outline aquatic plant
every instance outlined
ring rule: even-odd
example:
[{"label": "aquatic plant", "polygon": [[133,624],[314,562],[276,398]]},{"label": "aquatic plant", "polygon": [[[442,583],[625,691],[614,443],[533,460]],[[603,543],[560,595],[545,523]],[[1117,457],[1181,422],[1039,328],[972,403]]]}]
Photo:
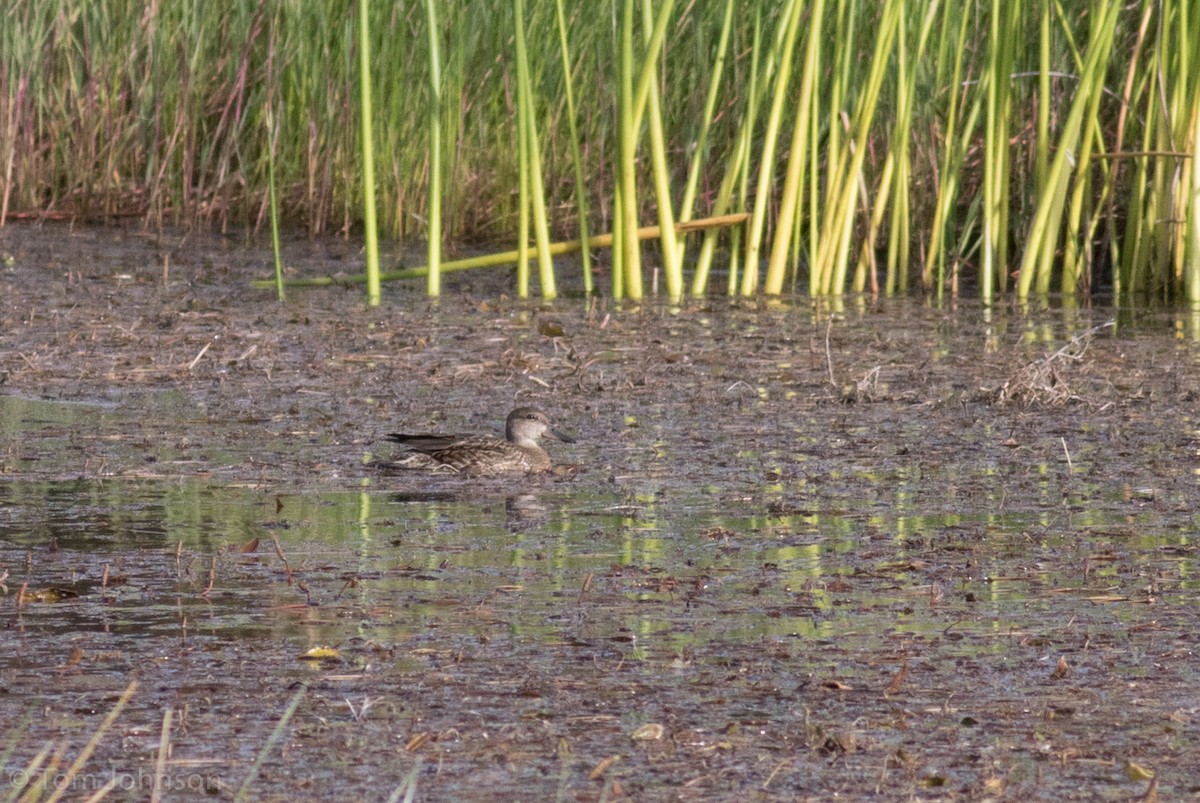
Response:
[{"label": "aquatic plant", "polygon": [[[803,281],[814,296],[853,291],[1004,294],[1023,298],[1057,292],[1084,297],[1109,286],[1121,299],[1200,300],[1200,235],[1191,208],[1200,173],[1188,167],[1197,137],[1200,79],[1193,68],[1200,18],[1178,2],[1120,4],[1088,0],[1068,12],[1049,3],[865,3],[860,0],[686,4],[624,1],[567,8],[558,0],[428,0],[423,4],[361,4],[363,19],[346,4],[244,3],[228,8],[51,1],[15,3],[0,19],[0,222],[31,217],[105,220],[137,215],[151,224],[262,225],[275,187],[281,219],[324,233],[369,239],[373,214],[384,235],[428,244],[427,292],[440,293],[441,243],[485,243],[536,247],[542,295],[558,292],[551,239],[593,242],[593,232],[613,233],[612,295],[636,299],[658,287],[669,297],[708,294],[714,266],[723,268],[729,292],[778,294]],[[746,211],[749,224],[689,246],[676,239],[674,222]],[[649,246],[633,234],[654,221],[659,237]],[[581,285],[595,289],[587,255]],[[517,292],[528,293],[529,273],[521,270]]]}]

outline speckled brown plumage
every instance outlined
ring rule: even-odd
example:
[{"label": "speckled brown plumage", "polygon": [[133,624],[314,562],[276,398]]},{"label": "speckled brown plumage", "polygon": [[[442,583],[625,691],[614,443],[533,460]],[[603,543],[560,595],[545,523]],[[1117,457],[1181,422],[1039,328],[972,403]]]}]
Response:
[{"label": "speckled brown plumage", "polygon": [[554,466],[550,457],[538,443],[539,438],[546,436],[570,443],[573,439],[555,431],[545,413],[533,407],[522,407],[511,411],[506,422],[506,436],[504,440],[490,436],[392,433],[386,436],[387,440],[402,444],[410,453],[389,464],[390,468],[427,470],[486,477],[547,472]]}]

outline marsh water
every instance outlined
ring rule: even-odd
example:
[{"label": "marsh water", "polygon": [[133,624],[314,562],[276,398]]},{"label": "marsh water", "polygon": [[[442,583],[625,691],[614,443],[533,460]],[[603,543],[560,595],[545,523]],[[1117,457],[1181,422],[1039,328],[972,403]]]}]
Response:
[{"label": "marsh water", "polygon": [[[454,274],[436,305],[414,284],[387,286],[383,306],[368,309],[358,287],[293,291],[283,305],[248,283],[270,272],[270,252],[241,238],[14,225],[0,231],[0,392],[0,787],[8,796],[41,781],[77,800],[106,785],[110,799],[145,799],[155,787],[171,799],[385,799],[414,787],[421,800],[710,800],[1177,799],[1200,793],[1200,580],[1197,576],[1200,320],[1174,310],[979,307],[975,302],[853,298],[832,307],[793,297],[771,305],[710,300],[633,308],[573,296],[550,304],[512,300],[508,273]],[[577,441],[546,446],[566,471],[502,481],[377,470],[393,450],[380,437],[395,430],[499,433],[509,408],[539,406]],[[308,275],[358,270],[351,242],[288,242],[288,264]]]}]

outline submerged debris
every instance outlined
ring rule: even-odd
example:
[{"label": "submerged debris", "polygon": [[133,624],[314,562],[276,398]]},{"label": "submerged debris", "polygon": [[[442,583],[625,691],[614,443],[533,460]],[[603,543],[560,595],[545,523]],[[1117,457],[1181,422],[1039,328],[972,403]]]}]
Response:
[{"label": "submerged debris", "polygon": [[1055,352],[1025,365],[1004,383],[995,393],[995,399],[999,404],[1019,403],[1027,407],[1037,405],[1060,406],[1073,401],[1083,401],[1081,397],[1074,392],[1063,376],[1062,370],[1067,364],[1080,362],[1097,332],[1114,325],[1114,321],[1110,320],[1073,337],[1071,341]]}]

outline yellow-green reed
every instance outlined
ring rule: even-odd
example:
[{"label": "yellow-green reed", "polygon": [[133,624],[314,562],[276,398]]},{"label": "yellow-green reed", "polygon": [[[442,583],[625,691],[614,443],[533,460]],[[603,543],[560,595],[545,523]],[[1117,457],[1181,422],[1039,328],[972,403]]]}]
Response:
[{"label": "yellow-green reed", "polygon": [[[123,710],[135,693],[139,685],[138,680],[131,680],[106,716],[71,764],[64,770],[60,769],[53,774],[54,789],[44,800],[48,803],[53,803],[65,797],[97,748],[101,740],[112,727]],[[25,795],[22,799],[42,800],[40,794],[32,796]],[[25,772],[26,778],[30,777],[30,772]]]},{"label": "yellow-green reed", "polygon": [[[683,291],[683,279],[682,260],[675,232],[675,218],[672,185],[667,153],[657,81],[651,81],[649,85],[648,104],[648,124],[650,136],[650,148],[658,223],[660,230],[660,251],[668,297],[672,300],[681,299]],[[643,29],[646,45],[650,44],[654,24],[650,0],[643,0]],[[652,64],[657,64],[659,58],[655,57]]]},{"label": "yellow-green reed", "polygon": [[1008,161],[1010,152],[1009,139],[1012,82],[1010,78],[1014,53],[1020,36],[1018,26],[1020,21],[1018,4],[992,0],[991,6],[986,80],[986,117],[984,139],[982,206],[983,239],[980,277],[981,297],[985,303],[991,303],[1005,272],[1003,268],[1007,263],[1008,230],[1007,220],[1009,176]]},{"label": "yellow-green reed", "polygon": [[[1048,294],[1052,278],[1053,261],[1066,202],[1074,156],[1080,141],[1086,115],[1090,108],[1092,115],[1085,120],[1090,124],[1094,119],[1095,94],[1103,91],[1103,79],[1120,7],[1101,1],[1093,4],[1092,30],[1087,55],[1080,74],[1079,87],[1062,129],[1056,154],[1050,166],[1046,191],[1037,205],[1022,258],[1017,288],[1018,297],[1023,299],[1029,296],[1035,281],[1038,295]],[[1085,171],[1091,168],[1089,163],[1082,163],[1075,168]]]},{"label": "yellow-green reed", "polygon": [[820,266],[822,255],[828,250],[825,244],[828,238],[828,215],[841,191],[841,184],[846,178],[845,170],[847,148],[843,141],[843,115],[852,91],[852,68],[857,62],[860,45],[857,38],[858,5],[850,0],[838,0],[834,14],[833,42],[831,46],[828,117],[822,121],[827,140],[823,158],[825,169],[822,205],[813,208],[812,213],[817,220],[817,231],[814,244],[814,257],[810,267],[810,292],[817,295],[828,294],[826,278],[831,274]]},{"label": "yellow-green reed", "polygon": [[[1175,80],[1171,100],[1170,112],[1175,124],[1172,148],[1176,179],[1171,187],[1174,200],[1171,221],[1188,220],[1196,214],[1195,198],[1187,178],[1184,160],[1193,149],[1189,137],[1196,135],[1192,119],[1197,107],[1188,104],[1196,95],[1195,84],[1200,81],[1196,66],[1200,64],[1200,55],[1194,52],[1200,33],[1200,13],[1190,13],[1186,4],[1181,4],[1175,22],[1175,45],[1167,50]],[[1179,287],[1185,275],[1185,249],[1187,226],[1174,224],[1167,229],[1172,236],[1168,247],[1171,255],[1170,274],[1164,283],[1182,293],[1186,289]]]},{"label": "yellow-green reed", "polygon": [[306,695],[308,690],[307,686],[301,686],[291,699],[272,731],[267,737],[238,789],[232,798],[236,803],[248,799],[250,795],[250,788],[258,778],[266,758],[281,740],[288,724]]},{"label": "yellow-green reed", "polygon": [[965,154],[974,138],[975,127],[981,105],[979,94],[975,92],[966,120],[962,120],[961,107],[966,100],[968,89],[963,84],[966,45],[974,16],[970,13],[959,14],[957,29],[953,27],[954,5],[946,2],[942,19],[941,36],[935,70],[940,85],[947,86],[944,96],[947,105],[938,174],[938,189],[933,201],[934,211],[922,274],[922,284],[927,291],[934,290],[940,300],[945,286],[945,265],[951,244],[947,242],[958,197],[961,170]]},{"label": "yellow-green reed", "polygon": [[1186,291],[1182,284],[1184,269],[1186,225],[1179,225],[1191,215],[1190,196],[1190,183],[1184,161],[1191,150],[1189,138],[1191,118],[1194,110],[1188,107],[1193,94],[1191,86],[1200,79],[1193,64],[1200,64],[1192,51],[1196,36],[1200,34],[1200,13],[1190,17],[1188,4],[1180,3],[1176,14],[1165,24],[1171,38],[1171,46],[1164,48],[1167,67],[1178,77],[1164,93],[1168,119],[1160,128],[1170,137],[1161,146],[1162,150],[1176,154],[1170,160],[1170,170],[1160,170],[1156,178],[1165,206],[1166,220],[1177,224],[1159,227],[1157,239],[1161,255],[1160,272],[1162,284],[1182,294]]},{"label": "yellow-green reed", "polygon": [[530,291],[530,254],[526,247],[529,241],[530,224],[531,163],[529,137],[531,132],[525,122],[525,110],[530,102],[526,97],[527,88],[524,82],[518,76],[517,85],[517,130],[518,172],[517,181],[518,187],[517,238],[519,258],[517,262],[516,281],[516,293],[519,298],[528,298]]},{"label": "yellow-green reed", "polygon": [[418,787],[418,782],[422,768],[422,759],[418,757],[412,768],[404,777],[386,800],[385,803],[412,803],[415,798]]},{"label": "yellow-green reed", "polygon": [[[1047,187],[1049,178],[1050,118],[1054,100],[1052,92],[1052,4],[1044,1],[1040,6],[1039,22],[1038,83],[1036,120],[1034,192],[1039,198]],[[1003,275],[997,275],[998,286],[1003,287]]]},{"label": "yellow-green reed", "polygon": [[435,0],[426,0],[429,72],[428,83],[429,87],[428,124],[429,172],[427,244],[427,293],[431,296],[439,296],[441,291],[442,189],[441,124],[442,110],[442,76],[438,26]]},{"label": "yellow-green reed", "polygon": [[[912,179],[914,173],[910,151],[915,110],[917,105],[916,90],[917,70],[908,64],[906,47],[900,49],[897,82],[897,117],[889,159],[894,159],[895,169],[892,176],[894,207],[890,221],[888,240],[886,290],[890,294],[906,292],[911,263],[912,249],[907,246],[913,235],[911,212],[913,204],[911,198],[913,192]],[[915,62],[923,64],[939,10],[938,2],[931,2],[920,25],[915,54]],[[904,34],[908,25],[902,19],[899,33]]]},{"label": "yellow-green reed", "polygon": [[[759,58],[762,29],[761,19],[762,13],[760,9],[756,14],[750,49],[751,57],[745,110],[733,150],[726,161],[722,179],[712,207],[714,214],[723,214],[729,210],[735,189],[740,189],[739,201],[745,201],[750,163],[749,159],[750,143],[762,94],[759,79]],[[702,296],[708,291],[708,281],[717,246],[719,232],[710,229],[705,234],[696,262],[690,294],[697,297]],[[743,229],[739,228],[732,233],[729,254],[729,276],[726,287],[727,293],[732,296],[737,292]]]},{"label": "yellow-green reed", "polygon": [[[473,269],[516,264],[521,258],[531,256],[536,252],[532,247],[494,253],[452,261],[443,261],[441,268],[443,273]],[[688,232],[733,227],[737,229],[744,225],[748,216],[745,212],[729,215],[699,219],[675,225],[677,238]],[[612,248],[616,239],[614,234],[593,235],[587,242],[579,240],[551,243],[549,249],[551,256],[578,252],[587,249]],[[367,282],[365,274],[356,274],[302,278],[285,280],[286,285],[292,287],[315,287],[360,284]],[[381,277],[384,281],[417,278],[427,275],[427,267],[421,266],[383,273]],[[661,232],[657,226],[641,227],[636,233],[639,240],[661,239]],[[254,280],[251,286],[264,289],[273,287],[273,280]]]},{"label": "yellow-green reed", "polygon": [[[518,256],[516,278],[516,293],[519,298],[528,298],[530,291],[530,255],[528,249],[530,226],[531,163],[530,148],[530,130],[526,124],[526,109],[531,101],[528,97],[529,89],[520,65],[525,64],[523,38],[518,41],[517,60],[518,64],[517,87],[517,113],[518,191],[517,232]],[[516,27],[521,28],[521,16],[516,14]]]},{"label": "yellow-green reed", "polygon": [[[267,165],[268,207],[274,268],[275,288],[277,300],[281,302],[285,300],[285,288],[283,274],[283,261],[281,249],[279,194],[275,168],[276,155],[278,146],[278,134],[277,115],[272,105],[268,104],[264,109],[263,130],[266,143],[265,152]],[[268,51],[266,70],[266,80],[268,87],[267,97],[277,97],[277,72],[278,54],[273,49]],[[279,22],[278,13],[268,23],[273,29]],[[274,42],[275,38],[271,36],[268,41]]]},{"label": "yellow-green reed", "polygon": [[[847,126],[847,134],[855,133],[848,145],[849,169],[844,179],[842,193],[831,217],[843,216],[846,222],[841,229],[841,238],[836,248],[830,247],[827,253],[834,254],[831,288],[844,288],[849,264],[855,198],[857,194],[865,208],[869,208],[863,167],[868,152],[874,116],[879,107],[878,99],[887,71],[887,64],[894,36],[902,21],[905,6],[902,0],[884,3],[881,9],[882,19],[877,30],[876,47],[871,59],[866,84],[859,97],[852,123]],[[854,284],[854,289],[860,293],[864,288],[865,279],[861,272]],[[828,265],[819,250],[816,266]]]},{"label": "yellow-green reed", "polygon": [[[522,0],[514,0],[515,36],[518,79],[518,125],[520,129],[519,146],[522,150],[521,159],[522,225],[520,229],[519,240],[522,249],[528,241],[527,208],[532,207],[533,221],[542,297],[548,300],[554,299],[557,295],[553,261],[549,248],[550,240],[535,109],[535,101],[530,74],[525,34],[525,14]],[[519,281],[518,292],[519,297],[528,297],[528,260],[523,260],[524,281]]]},{"label": "yellow-green reed", "polygon": [[1200,209],[1200,80],[1193,86],[1192,111],[1189,128],[1192,148],[1190,171],[1187,177],[1189,194],[1188,201],[1186,256],[1187,260],[1184,273],[1185,295],[1188,304],[1194,308],[1200,305],[1200,213],[1196,210]]},{"label": "yellow-green reed", "polygon": [[633,233],[638,228],[637,153],[638,126],[635,114],[633,33],[634,25],[634,0],[624,0],[619,22],[619,44],[618,111],[619,145],[617,163],[617,193],[619,197],[618,212],[621,224],[613,230],[618,235],[613,264],[613,294],[615,298],[628,297],[636,302],[643,296],[640,244]]},{"label": "yellow-green reed", "polygon": [[882,7],[874,49],[868,65],[867,81],[859,98],[851,129],[855,136],[831,171],[831,183],[838,191],[830,196],[831,204],[824,218],[816,263],[812,266],[813,280],[823,295],[838,292],[844,287],[853,221],[854,198],[866,154],[871,125],[878,106],[877,102],[886,72],[891,43],[904,9],[903,0],[887,0]]},{"label": "yellow-green reed", "polygon": [[[821,181],[818,170],[809,170],[808,205],[809,210],[807,232],[806,258],[808,267],[816,264],[820,230],[819,201],[821,189]],[[809,161],[813,166],[821,165],[821,150],[820,133],[825,124],[821,114],[822,106],[822,92],[815,92],[812,96],[811,103],[812,109],[810,114],[811,128],[808,134],[809,146]],[[810,61],[815,74],[821,75],[821,48],[817,48],[815,54],[806,57],[805,65],[807,70]],[[816,20],[809,26],[821,29],[822,20]],[[810,277],[810,295],[815,294]]]},{"label": "yellow-green reed", "polygon": [[[899,247],[910,240],[910,221],[909,184],[912,174],[910,146],[915,73],[910,66],[908,20],[902,19],[897,31],[896,82],[896,112],[882,174],[878,181],[878,196],[874,199],[868,236],[863,241],[856,270],[856,287],[861,275],[869,270],[872,293],[879,293],[878,272],[875,262],[880,226],[892,200],[885,268],[884,286],[889,294],[897,293],[898,275],[907,273],[910,249]],[[931,23],[936,13],[937,2],[930,2],[925,19]],[[924,39],[918,43],[918,50],[923,49],[930,26],[923,26]]]},{"label": "yellow-green reed", "polygon": [[808,28],[802,68],[801,85],[792,122],[792,135],[786,172],[776,222],[775,235],[768,262],[764,291],[769,294],[779,294],[782,290],[787,268],[788,252],[793,229],[798,229],[797,221],[800,210],[805,174],[811,155],[808,149],[808,138],[811,132],[810,117],[812,115],[821,40],[821,23],[824,18],[824,0],[815,0],[811,9],[813,23]]},{"label": "yellow-green reed", "polygon": [[1159,163],[1169,152],[1156,152],[1156,147],[1170,146],[1171,136],[1163,134],[1167,106],[1162,97],[1162,86],[1171,84],[1173,60],[1163,54],[1162,43],[1170,40],[1169,23],[1154,24],[1157,8],[1152,7],[1147,10],[1141,30],[1152,28],[1156,45],[1150,49],[1142,80],[1135,82],[1124,100],[1125,105],[1136,105],[1135,115],[1144,121],[1139,146],[1130,156],[1134,166],[1124,229],[1120,238],[1119,268],[1114,279],[1115,289],[1123,296],[1137,294],[1142,297],[1150,296],[1156,283],[1160,292],[1167,288],[1160,283],[1161,259],[1157,258],[1157,233],[1162,225],[1159,215],[1162,188],[1157,181]]},{"label": "yellow-green reed", "polygon": [[[1063,230],[1064,245],[1059,267],[1061,292],[1069,295],[1090,289],[1092,248],[1080,249],[1080,237],[1086,244],[1092,241],[1103,203],[1104,195],[1108,190],[1107,177],[1109,173],[1108,162],[1104,157],[1093,161],[1093,151],[1103,150],[1103,138],[1098,119],[1099,109],[1107,88],[1101,78],[1090,89],[1091,93],[1084,114],[1084,125],[1081,132],[1081,144],[1075,158],[1076,162]],[[1097,197],[1093,198],[1093,178],[1099,172],[1100,180]]]},{"label": "yellow-green reed", "polygon": [[762,143],[762,158],[758,160],[757,185],[760,191],[756,195],[747,232],[744,270],[742,274],[741,293],[748,296],[757,290],[759,275],[760,250],[768,211],[773,197],[763,190],[772,184],[775,162],[774,153],[784,115],[784,107],[792,74],[791,66],[798,32],[801,13],[798,0],[791,0],[783,9],[783,37],[776,39],[778,50],[778,66],[773,95]]},{"label": "yellow-green reed", "polygon": [[31,182],[21,182],[27,189],[14,197],[14,177],[39,175],[43,169],[38,160],[39,149],[29,147],[28,138],[23,134],[30,126],[37,105],[36,88],[31,92],[31,85],[39,68],[37,54],[44,48],[52,26],[52,18],[31,4],[6,10],[7,23],[0,23],[0,52],[7,56],[0,71],[0,123],[3,132],[0,136],[0,161],[3,171],[3,185],[0,189],[0,227],[6,224],[11,206],[15,202],[19,207],[37,206],[37,193]]},{"label": "yellow-green reed", "polygon": [[[372,85],[369,30],[370,26],[368,0],[359,0],[358,7],[359,26],[360,118],[360,150],[362,163],[363,217],[365,244],[368,305],[377,306],[381,299],[381,289],[379,277],[379,256],[374,169]],[[436,294],[433,285],[437,267],[433,267],[430,272],[430,294]],[[431,256],[430,265],[436,265]]]},{"label": "yellow-green reed", "polygon": [[887,149],[874,191],[863,192],[863,205],[870,212],[866,235],[862,241],[852,285],[855,292],[879,292],[878,269],[876,260],[879,233],[885,214],[891,211],[887,249],[886,275],[884,285],[889,295],[898,291],[899,276],[908,275],[910,249],[904,246],[910,239],[910,184],[912,173],[910,146],[916,74],[910,67],[910,61],[921,62],[937,15],[938,2],[929,2],[924,17],[912,20],[919,23],[916,58],[910,57],[908,46],[909,19],[901,17],[898,22],[896,35],[897,49],[896,53],[895,114]]},{"label": "yellow-green reed", "polygon": [[[581,153],[578,119],[574,97],[574,73],[568,41],[567,24],[563,0],[555,0],[556,19],[559,33],[560,56],[562,67],[564,96],[569,129],[569,139],[575,184],[575,201],[577,209],[579,239],[584,243],[588,242],[590,229],[588,218],[590,205],[588,201],[583,161]],[[590,296],[594,292],[591,250],[584,247],[581,252],[581,265],[585,293]]]},{"label": "yellow-green reed", "polygon": [[[620,225],[613,233],[619,232],[619,258],[614,258],[613,273],[614,296],[640,300],[644,293],[640,243],[636,235],[639,227],[637,148],[642,120],[657,72],[655,66],[665,38],[674,0],[664,0],[645,44],[640,68],[635,66],[634,51],[634,25],[636,16],[633,0],[625,0],[620,21],[620,56],[618,78],[620,90],[618,108],[619,145],[617,154]],[[664,253],[675,250],[673,227],[659,226],[665,232]],[[668,279],[682,290],[682,275]],[[659,197],[660,211],[664,201]],[[644,25],[650,28],[648,19]],[[635,71],[638,79],[634,84]]]},{"label": "yellow-green reed", "polygon": [[285,288],[283,276],[283,265],[281,249],[277,186],[276,188],[274,165],[275,141],[274,115],[268,107],[265,118],[266,134],[269,141],[267,150],[268,164],[269,208],[275,279],[275,286],[277,298],[281,302],[285,300]]},{"label": "yellow-green reed", "polygon": [[[1131,56],[1127,61],[1126,73],[1121,92],[1119,108],[1116,119],[1113,152],[1119,158],[1114,158],[1108,180],[1110,186],[1115,188],[1128,169],[1128,158],[1121,158],[1132,110],[1131,102],[1140,74],[1144,72],[1143,62],[1154,6],[1148,3],[1144,6]],[[1119,230],[1116,206],[1117,192],[1109,190],[1105,207],[1105,240],[1102,252],[1109,260],[1110,264],[1118,268],[1114,270],[1113,283],[1115,295],[1121,297],[1121,274],[1122,256],[1125,251],[1118,241]],[[1047,53],[1042,62],[1048,72],[1049,58]],[[1039,114],[1039,136],[1042,129],[1042,120]],[[1043,28],[1048,30],[1048,22],[1043,22]],[[1044,20],[1048,20],[1048,12],[1044,15]],[[1039,185],[1043,179],[1039,172]],[[1048,45],[1042,49],[1048,52]],[[1048,84],[1048,79],[1042,83]]]},{"label": "yellow-green reed", "polygon": [[[721,88],[734,16],[734,0],[726,0],[721,29],[715,54],[709,73],[708,90],[702,115],[698,123],[699,129],[694,142],[688,144],[692,152],[687,172],[687,177],[680,206],[679,221],[685,223],[693,219],[699,182],[709,157],[709,138],[712,127],[712,122]],[[685,256],[684,243],[679,243],[678,250],[679,260]]]},{"label": "yellow-green reed", "polygon": [[[76,215],[91,219],[138,214],[151,224],[259,225],[275,191],[276,215],[313,232],[362,237],[367,184],[375,184],[377,227],[388,237],[510,243],[519,224],[519,182],[542,195],[549,235],[615,231],[620,242],[613,277],[616,294],[642,296],[641,242],[623,235],[674,209],[680,220],[741,208],[743,188],[757,215],[729,262],[728,280],[713,270],[729,237],[707,236],[694,262],[674,263],[662,242],[666,294],[709,292],[713,280],[750,292],[783,293],[798,276],[815,294],[872,288],[885,251],[888,268],[880,292],[903,292],[911,275],[930,293],[954,292],[961,272],[985,298],[1014,294],[1086,293],[1109,275],[1120,298],[1178,299],[1190,292],[1190,172],[1200,16],[1177,0],[1062,3],[908,3],[896,28],[887,23],[896,6],[855,0],[797,0],[796,59],[782,75],[777,47],[790,28],[793,5],[765,0],[701,4],[564,4],[559,0],[523,0],[528,78],[517,80],[512,0],[429,0],[424,4],[371,4],[371,26],[362,30],[351,7],[283,0],[275,5],[136,4],[129,0],[15,2],[0,18],[0,224],[16,214]],[[359,111],[364,56],[372,74],[374,182],[364,173],[362,129],[344,123]],[[522,172],[513,138],[526,91],[539,154]],[[440,84],[431,80],[430,64],[440,41],[445,58]],[[755,254],[770,254],[761,289],[758,270]],[[922,49],[918,33],[928,22],[930,47]],[[1099,17],[1115,26],[1106,46]],[[868,102],[879,69],[887,78]]]}]

